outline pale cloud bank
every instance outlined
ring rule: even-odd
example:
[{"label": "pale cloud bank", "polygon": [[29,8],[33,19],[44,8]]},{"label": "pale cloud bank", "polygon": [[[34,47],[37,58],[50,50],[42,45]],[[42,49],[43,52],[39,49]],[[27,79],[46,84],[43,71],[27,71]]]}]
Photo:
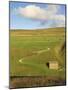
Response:
[{"label": "pale cloud bank", "polygon": [[17,8],[18,15],[19,13],[20,15],[25,17],[28,18],[39,20],[45,20],[43,21],[47,20],[51,20],[55,22],[54,23],[53,22],[54,26],[59,27],[64,27],[65,25],[65,16],[62,14],[58,14],[58,11],[60,7],[59,5],[49,5],[45,8],[42,8],[38,6],[34,5],[29,5],[27,6],[23,7],[25,8],[21,7]]}]

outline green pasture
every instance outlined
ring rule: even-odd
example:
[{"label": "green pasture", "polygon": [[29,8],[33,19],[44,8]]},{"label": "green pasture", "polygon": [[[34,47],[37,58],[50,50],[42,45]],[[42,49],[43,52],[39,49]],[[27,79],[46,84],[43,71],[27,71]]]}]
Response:
[{"label": "green pasture", "polygon": [[[64,54],[63,55],[61,54],[62,50],[59,54],[59,50],[58,48],[62,48],[61,47],[65,40],[65,33],[64,28],[54,28],[56,29],[42,30],[34,30],[36,31],[32,30],[10,30],[10,76],[42,76],[40,75],[47,76],[53,76],[65,78],[65,58],[63,58],[65,53],[63,50]],[[48,68],[46,64],[49,61],[57,61],[59,64],[59,69],[57,70],[52,70]],[[57,51],[58,53],[56,53]],[[21,63],[20,61],[21,59]]]}]

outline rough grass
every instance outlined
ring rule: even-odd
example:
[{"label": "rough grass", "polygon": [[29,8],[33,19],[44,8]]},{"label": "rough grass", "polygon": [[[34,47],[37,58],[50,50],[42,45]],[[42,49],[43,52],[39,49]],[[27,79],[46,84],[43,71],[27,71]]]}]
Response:
[{"label": "rough grass", "polygon": [[65,80],[61,79],[62,78],[53,77],[47,76],[49,77],[43,76],[28,76],[26,77],[27,76],[23,77],[25,76],[21,77],[14,76],[16,77],[11,77],[10,86],[11,84],[10,88],[12,89],[13,88],[23,88],[27,87],[25,88],[32,87],[39,87],[52,86],[61,86],[66,84]]}]

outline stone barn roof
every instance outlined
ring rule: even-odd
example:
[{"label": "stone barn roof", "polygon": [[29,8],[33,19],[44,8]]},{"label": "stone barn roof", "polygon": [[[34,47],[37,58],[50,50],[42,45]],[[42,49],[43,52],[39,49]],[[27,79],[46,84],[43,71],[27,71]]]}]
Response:
[{"label": "stone barn roof", "polygon": [[57,70],[59,66],[57,61],[49,61],[47,64],[48,68],[51,69],[56,69]]}]

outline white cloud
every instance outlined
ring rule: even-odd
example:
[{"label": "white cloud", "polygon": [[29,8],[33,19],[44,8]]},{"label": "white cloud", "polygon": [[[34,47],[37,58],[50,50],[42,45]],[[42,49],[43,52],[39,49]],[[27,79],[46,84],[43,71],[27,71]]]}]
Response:
[{"label": "white cloud", "polygon": [[40,8],[40,7],[34,5],[30,5],[28,6],[24,7],[26,8],[19,7],[18,10],[19,14],[24,16],[24,17],[36,19],[44,19],[46,16],[45,12],[47,12],[45,10]]},{"label": "white cloud", "polygon": [[[58,6],[60,5],[48,5],[45,9],[35,5],[29,5],[27,6],[23,8],[24,7],[19,7],[17,10],[19,14],[27,18],[35,19],[44,20],[51,20],[58,21],[58,23],[54,23],[58,26],[65,26],[65,16],[61,14],[57,14],[58,11],[60,7]],[[59,24],[59,22],[60,22],[60,23]]]},{"label": "white cloud", "polygon": [[56,20],[50,24],[50,27],[65,27],[65,22],[61,21],[56,21]]},{"label": "white cloud", "polygon": [[52,14],[57,13],[59,8],[60,8],[59,5],[48,5],[47,10],[48,13]]}]

